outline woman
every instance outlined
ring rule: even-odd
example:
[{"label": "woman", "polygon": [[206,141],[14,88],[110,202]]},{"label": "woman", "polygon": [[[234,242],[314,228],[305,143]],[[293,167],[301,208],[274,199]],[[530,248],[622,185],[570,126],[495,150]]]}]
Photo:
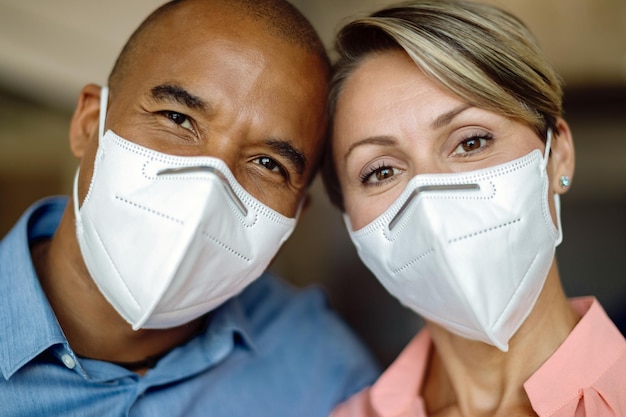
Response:
[{"label": "woman", "polygon": [[463,1],[419,0],[386,9],[346,25],[338,35],[337,47],[340,57],[336,65],[330,96],[332,140],[323,172],[330,199],[344,211],[347,228],[362,260],[392,295],[424,318],[426,325],[375,384],[350,399],[333,412],[335,416],[626,416],[626,342],[594,298],[567,300],[561,284],[554,252],[562,237],[559,215],[559,196],[570,188],[574,167],[574,150],[570,129],[562,117],[562,83],[540,51],[529,31],[519,20],[496,7]]}]

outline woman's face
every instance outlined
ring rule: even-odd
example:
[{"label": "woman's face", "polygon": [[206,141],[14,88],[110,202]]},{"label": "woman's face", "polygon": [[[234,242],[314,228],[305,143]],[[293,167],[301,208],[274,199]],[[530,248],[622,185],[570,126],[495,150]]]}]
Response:
[{"label": "woman's face", "polygon": [[333,139],[334,161],[343,195],[345,209],[350,218],[353,231],[362,228],[384,212],[399,196],[411,178],[419,174],[460,172],[479,169],[507,162],[525,155],[535,149],[544,149],[544,143],[527,125],[479,108],[470,106],[428,79],[405,53],[396,50],[368,56],[348,79],[339,97],[334,118]]}]

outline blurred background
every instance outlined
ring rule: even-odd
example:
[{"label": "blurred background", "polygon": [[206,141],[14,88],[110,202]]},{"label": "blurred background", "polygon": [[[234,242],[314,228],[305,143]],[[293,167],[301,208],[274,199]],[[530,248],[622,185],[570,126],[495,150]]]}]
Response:
[{"label": "blurred background", "polygon": [[[489,0],[515,13],[527,23],[566,82],[565,110],[574,134],[577,155],[577,168],[571,191],[561,200],[564,241],[557,251],[560,269],[568,296],[594,294],[621,329],[626,331],[626,0]],[[128,36],[146,15],[162,2],[158,0],[0,0],[0,237],[4,235],[27,207],[38,198],[54,194],[68,194],[77,164],[69,152],[67,130],[80,87],[89,82],[104,83],[115,59]],[[313,204],[303,216],[292,238],[281,252],[271,268],[298,286],[313,284],[323,287],[331,304],[366,342],[383,365],[389,364],[422,324],[418,317],[398,304],[360,263],[345,231],[340,213],[329,205],[319,179],[312,188]],[[292,0],[294,4],[310,19],[329,48],[336,30],[351,18],[373,11],[392,2],[369,0]]]}]

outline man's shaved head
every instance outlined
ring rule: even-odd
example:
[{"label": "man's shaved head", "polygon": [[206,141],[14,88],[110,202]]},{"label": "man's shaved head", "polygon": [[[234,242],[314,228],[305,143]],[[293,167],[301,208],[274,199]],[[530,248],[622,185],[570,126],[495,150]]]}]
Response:
[{"label": "man's shaved head", "polygon": [[328,68],[330,64],[324,46],[312,25],[294,6],[284,0],[172,0],[161,6],[146,18],[130,37],[121,52],[109,76],[108,84],[113,91],[127,72],[137,60],[143,46],[142,42],[146,34],[150,32],[167,17],[171,14],[190,4],[200,4],[207,8],[216,10],[225,9],[235,13],[240,13],[242,19],[249,19],[258,24],[271,35],[286,42],[302,48],[319,57]]}]

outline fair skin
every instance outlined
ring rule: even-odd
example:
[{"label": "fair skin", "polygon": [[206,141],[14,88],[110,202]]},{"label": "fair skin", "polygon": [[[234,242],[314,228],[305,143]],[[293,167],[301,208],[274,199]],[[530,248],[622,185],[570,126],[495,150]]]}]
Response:
[{"label": "fair skin", "polygon": [[[268,33],[264,25],[242,17],[241,12],[222,6],[191,0],[165,18],[146,35],[151,47],[142,50],[137,62],[111,91],[105,127],[125,138],[148,148],[174,155],[217,157],[226,162],[240,184],[259,200],[284,215],[293,217],[303,198],[322,144],[327,71],[324,63],[313,53]],[[70,345],[81,356],[116,362],[133,362],[164,353],[194,336],[203,325],[204,317],[182,326],[168,329],[134,331],[102,296],[86,269],[76,239],[74,212],[70,200],[57,232],[53,238],[34,247],[32,253],[38,276]],[[82,204],[90,184],[97,144],[100,87],[88,84],[81,92],[70,128],[70,148],[80,162],[78,197]]]},{"label": "fair skin", "polygon": [[[344,200],[344,206],[353,230],[362,228],[384,212],[398,197],[410,179],[419,174],[461,172],[485,168],[521,157],[536,149],[545,150],[545,144],[528,125],[468,104],[427,78],[404,52],[388,51],[367,56],[348,78],[340,95],[334,117],[333,136],[333,156]],[[424,398],[429,416],[530,416],[535,415],[523,388],[524,381],[552,354],[576,324],[578,317],[569,306],[560,283],[557,265],[553,262],[540,297],[530,315],[509,343],[509,352],[505,353],[490,345],[460,337],[427,320],[435,348],[431,357],[423,391],[415,394]],[[566,123],[558,119],[558,138],[553,141],[548,169],[550,194],[565,191],[557,182],[561,175],[573,176],[574,153],[570,131]],[[549,198],[553,217],[556,212]]]}]

